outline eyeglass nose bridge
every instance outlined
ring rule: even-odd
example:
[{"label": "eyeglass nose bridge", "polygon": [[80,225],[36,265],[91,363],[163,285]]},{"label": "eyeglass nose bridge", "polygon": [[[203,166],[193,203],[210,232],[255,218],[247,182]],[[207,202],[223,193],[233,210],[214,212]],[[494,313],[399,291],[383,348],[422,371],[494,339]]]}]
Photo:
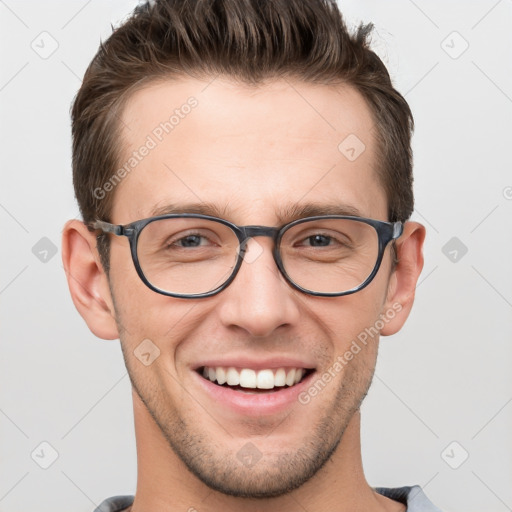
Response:
[{"label": "eyeglass nose bridge", "polygon": [[239,256],[240,260],[235,271],[235,275],[240,268],[242,261],[247,261],[251,264],[253,260],[247,260],[246,253],[249,241],[256,237],[269,237],[273,239],[274,245],[272,249],[272,253],[275,263],[282,274],[286,277],[285,273],[279,253],[278,247],[278,243],[279,234],[282,228],[271,227],[259,225],[250,225],[248,226],[240,226],[237,233],[239,240]]},{"label": "eyeglass nose bridge", "polygon": [[239,248],[239,254],[244,261],[248,243],[252,238],[261,236],[273,238],[274,246],[272,252],[278,266],[280,270],[282,267],[279,256],[277,256],[277,242],[280,230],[279,228],[257,225],[251,225],[247,226],[240,226],[237,233],[240,245]]},{"label": "eyeglass nose bridge", "polygon": [[255,237],[260,236],[270,237],[276,240],[279,232],[279,228],[270,227],[258,225],[252,225],[240,227],[241,235],[240,241],[246,243],[247,243],[248,239]]}]

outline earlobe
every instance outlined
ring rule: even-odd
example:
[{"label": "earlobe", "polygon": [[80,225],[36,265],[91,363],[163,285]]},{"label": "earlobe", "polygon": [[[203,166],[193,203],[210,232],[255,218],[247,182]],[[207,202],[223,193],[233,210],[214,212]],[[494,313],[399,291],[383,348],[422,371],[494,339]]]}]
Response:
[{"label": "earlobe", "polygon": [[401,329],[410,313],[413,303],[418,279],[423,267],[423,245],[426,232],[424,226],[416,222],[407,222],[404,227],[404,231],[401,237],[396,242],[397,257],[398,261],[389,281],[387,298],[382,313],[386,318],[386,322],[380,334],[384,336],[395,334]]},{"label": "earlobe", "polygon": [[96,238],[94,233],[90,232],[83,222],[76,220],[72,220],[67,222],[63,229],[62,246],[62,257],[71,296],[76,308],[94,334],[103,339],[117,339],[119,336],[115,319],[113,304],[107,277],[100,263],[96,248]]}]

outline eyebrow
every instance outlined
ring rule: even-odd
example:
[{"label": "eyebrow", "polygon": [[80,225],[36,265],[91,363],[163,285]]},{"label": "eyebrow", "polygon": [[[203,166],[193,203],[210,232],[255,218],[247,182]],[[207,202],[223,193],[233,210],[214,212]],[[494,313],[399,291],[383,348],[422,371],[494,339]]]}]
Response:
[{"label": "eyebrow", "polygon": [[227,213],[227,207],[221,208],[219,206],[212,203],[201,202],[199,203],[185,203],[183,204],[175,203],[156,208],[150,212],[150,217],[170,214],[191,213],[200,214],[223,218]]},{"label": "eyebrow", "polygon": [[[306,203],[304,204],[291,204],[279,207],[276,211],[277,221],[279,225],[285,224],[301,218],[326,215],[337,215],[363,217],[362,212],[352,205],[334,204]],[[212,203],[201,202],[199,203],[187,203],[181,204],[175,203],[156,208],[150,213],[150,217],[170,214],[191,213],[206,215],[226,219],[232,218],[228,204],[223,207]]]},{"label": "eyebrow", "polygon": [[280,223],[287,223],[297,219],[308,217],[328,215],[339,215],[348,216],[363,217],[362,213],[355,207],[351,205],[335,204],[306,203],[304,204],[291,204],[281,208],[277,213],[278,218]]}]

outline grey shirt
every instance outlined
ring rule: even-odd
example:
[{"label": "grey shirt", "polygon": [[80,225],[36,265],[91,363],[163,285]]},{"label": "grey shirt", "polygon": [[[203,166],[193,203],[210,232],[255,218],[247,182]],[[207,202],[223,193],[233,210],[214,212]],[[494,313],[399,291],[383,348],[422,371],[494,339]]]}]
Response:
[{"label": "grey shirt", "polygon": [[[441,510],[432,504],[418,485],[410,487],[392,488],[376,488],[375,491],[382,495],[406,505],[407,505],[407,512],[441,512]],[[104,500],[94,512],[121,512],[133,503],[134,496],[116,496]]]}]

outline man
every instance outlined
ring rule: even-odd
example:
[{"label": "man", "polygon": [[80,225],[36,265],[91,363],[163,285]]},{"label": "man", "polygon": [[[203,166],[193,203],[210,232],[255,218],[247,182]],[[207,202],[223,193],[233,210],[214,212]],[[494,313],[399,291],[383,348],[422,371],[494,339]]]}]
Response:
[{"label": "man", "polygon": [[84,221],[68,221],[63,233],[63,260],[73,301],[94,335],[106,339],[119,339],[132,385],[138,460],[137,494],[107,499],[97,510],[142,512],[191,511],[436,511],[419,486],[376,490],[366,482],[361,464],[359,408],[372,380],[380,335],[392,335],[402,327],[411,309],[417,280],[423,265],[424,226],[408,221],[413,209],[410,139],[413,123],[408,104],[392,86],[384,65],[368,46],[369,26],[349,35],[335,3],[324,0],[163,0],[140,7],[102,46],[87,71],[72,109],[74,186]]}]

